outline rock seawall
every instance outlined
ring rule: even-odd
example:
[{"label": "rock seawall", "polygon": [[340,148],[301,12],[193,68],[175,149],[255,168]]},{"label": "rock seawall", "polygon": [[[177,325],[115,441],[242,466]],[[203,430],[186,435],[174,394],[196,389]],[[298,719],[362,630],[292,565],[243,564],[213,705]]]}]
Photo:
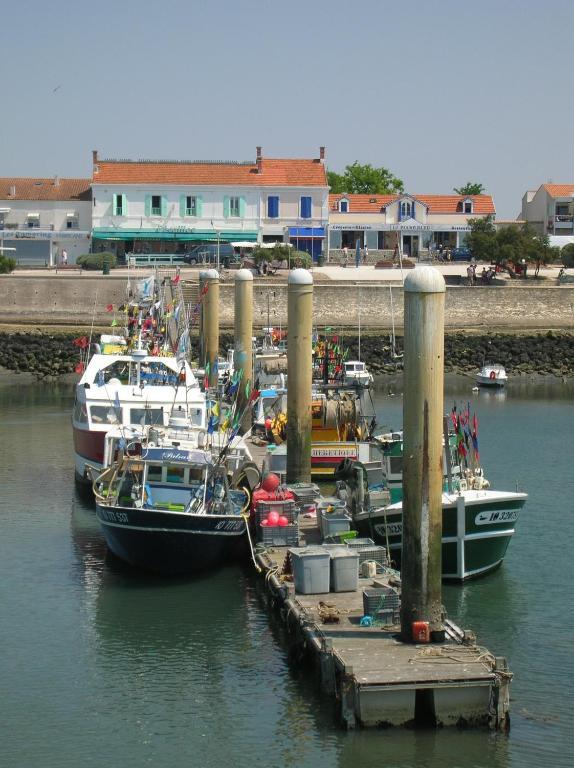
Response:
[{"label": "rock seawall", "polygon": [[[445,371],[456,373],[475,373],[480,367],[484,360],[503,364],[510,375],[550,375],[558,377],[574,377],[574,333],[563,331],[548,331],[543,333],[506,334],[502,333],[488,334],[446,333],[445,338]],[[0,366],[17,373],[29,372],[41,379],[46,378],[51,379],[73,372],[82,352],[72,343],[77,334],[14,333],[0,333]],[[371,329],[369,335],[361,337],[361,359],[365,361],[373,374],[393,373],[402,368],[402,361],[391,361],[388,331],[382,331],[379,335]],[[342,345],[349,348],[349,359],[358,358],[358,337],[354,334],[345,334],[342,338]],[[220,336],[220,349],[222,354],[233,345],[233,334],[223,332]],[[197,336],[192,341],[193,355],[197,354]],[[397,348],[402,349],[402,337],[397,337]]]}]

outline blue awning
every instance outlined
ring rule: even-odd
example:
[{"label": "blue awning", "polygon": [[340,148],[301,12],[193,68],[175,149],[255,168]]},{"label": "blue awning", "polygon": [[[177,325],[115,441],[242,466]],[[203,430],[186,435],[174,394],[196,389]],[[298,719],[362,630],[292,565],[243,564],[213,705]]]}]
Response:
[{"label": "blue awning", "polygon": [[289,227],[289,234],[290,238],[325,238],[325,231],[324,227]]}]

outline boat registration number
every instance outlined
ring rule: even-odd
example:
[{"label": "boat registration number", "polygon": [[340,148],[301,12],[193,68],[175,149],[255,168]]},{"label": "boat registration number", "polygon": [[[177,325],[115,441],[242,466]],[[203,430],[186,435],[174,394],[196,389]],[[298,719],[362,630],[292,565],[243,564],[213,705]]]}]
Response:
[{"label": "boat registration number", "polygon": [[119,523],[127,523],[129,522],[127,513],[117,511],[100,508],[100,512],[101,516],[105,521]]},{"label": "boat registration number", "polygon": [[517,520],[519,514],[518,510],[499,510],[501,511],[481,512],[475,516],[475,523],[477,526],[504,522],[511,522]]},{"label": "boat registration number", "polygon": [[390,536],[402,536],[402,530],[403,528],[402,523],[390,523],[386,524],[378,524],[374,526],[375,530],[379,536],[384,537],[387,535]]},{"label": "boat registration number", "polygon": [[244,524],[242,520],[223,520],[225,521],[220,521],[215,525],[215,529],[221,531],[237,531],[241,529]]}]

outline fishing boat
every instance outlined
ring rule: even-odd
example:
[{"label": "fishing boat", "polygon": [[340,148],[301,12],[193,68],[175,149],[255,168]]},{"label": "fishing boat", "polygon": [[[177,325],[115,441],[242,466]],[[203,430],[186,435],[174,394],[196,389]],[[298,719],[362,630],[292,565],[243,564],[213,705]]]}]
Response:
[{"label": "fishing boat", "polygon": [[[527,493],[492,490],[478,461],[478,422],[475,415],[471,418],[469,407],[459,412],[453,407],[450,430],[445,420],[442,509],[442,574],[444,579],[461,581],[485,574],[497,568],[502,562],[515,529],[516,522],[527,499]],[[391,503],[387,505],[375,504],[365,491],[351,510],[355,526],[360,533],[387,547],[393,562],[400,568],[402,541],[402,510],[403,432],[397,431],[374,437],[382,451],[382,476],[390,494]],[[358,466],[355,470],[357,476],[350,481],[350,487],[363,489],[365,483],[361,479],[364,468]],[[342,477],[339,471],[335,478]]]},{"label": "fishing boat", "polygon": [[118,453],[116,461],[95,479],[93,488],[96,504],[96,514],[108,546],[112,553],[134,567],[169,575],[189,574],[220,566],[241,554],[247,543],[247,517],[250,499],[247,491],[230,489],[225,465],[214,458],[211,452],[189,447],[183,440],[176,445],[167,443],[151,432],[147,442],[141,442],[139,451],[133,454],[124,449]]},{"label": "fishing boat", "polygon": [[91,485],[87,467],[103,468],[105,434],[113,427],[167,426],[174,410],[184,409],[189,423],[199,431],[207,428],[207,401],[188,362],[190,313],[183,299],[179,286],[153,275],[139,283],[133,299],[118,307],[109,304],[106,309],[114,312],[112,326],[118,325],[114,314],[119,312],[123,327],[114,328],[114,333],[103,334],[97,343],[91,343],[91,337],[81,337],[73,342],[81,349],[82,359],[76,368],[82,375],[75,389],[75,399],[72,420],[76,479],[80,484]]},{"label": "fishing boat", "polygon": [[174,409],[184,409],[189,423],[199,431],[207,428],[207,412],[206,399],[187,361],[178,359],[174,356],[154,355],[141,345],[130,348],[123,337],[102,336],[99,351],[93,354],[75,389],[75,400],[72,418],[76,480],[82,484],[90,483],[86,465],[103,468],[105,435],[113,427],[167,426]]},{"label": "fishing boat", "polygon": [[509,379],[503,365],[489,363],[485,363],[476,376],[476,381],[478,385],[488,387],[504,387]]},{"label": "fishing boat", "polygon": [[[447,580],[462,581],[489,573],[501,565],[514,532],[518,518],[527,498],[525,493],[498,491],[479,486],[483,479],[478,474],[468,480],[478,487],[465,487],[466,483],[461,480],[457,491],[442,493],[442,577]],[[353,516],[354,524],[362,536],[368,536],[388,548],[392,562],[400,569],[402,541],[402,501],[390,505],[372,509],[364,509]]]},{"label": "fishing boat", "polygon": [[373,382],[373,376],[368,370],[366,365],[364,362],[357,360],[351,360],[343,362],[342,381],[342,386],[356,386],[369,387]]}]

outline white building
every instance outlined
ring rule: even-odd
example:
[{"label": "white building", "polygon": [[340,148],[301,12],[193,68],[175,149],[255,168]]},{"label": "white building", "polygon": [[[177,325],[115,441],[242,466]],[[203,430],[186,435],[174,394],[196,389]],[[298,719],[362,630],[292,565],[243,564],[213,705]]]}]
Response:
[{"label": "white building", "polygon": [[328,192],[323,147],[318,159],[280,159],[264,158],[258,146],[256,161],[239,162],[199,161],[103,160],[93,151],[93,250],[110,250],[121,257],[126,253],[183,253],[198,243],[249,241],[254,242],[291,241],[302,250],[318,255],[323,248],[328,216]]},{"label": "white building", "polygon": [[574,184],[543,184],[536,190],[529,190],[523,195],[522,204],[521,219],[529,223],[542,235],[570,237],[574,235]]},{"label": "white building", "polygon": [[350,250],[355,249],[358,240],[361,247],[366,245],[371,252],[392,250],[399,244],[404,254],[416,257],[421,251],[441,245],[450,249],[463,245],[470,228],[470,219],[496,214],[491,195],[412,195],[403,193],[388,195],[351,194],[331,194],[329,200],[329,251],[338,250],[346,246]]},{"label": "white building", "polygon": [[62,253],[66,249],[69,263],[73,263],[78,256],[90,252],[91,212],[91,179],[74,179],[54,177],[49,179],[39,178],[0,178],[0,241],[1,253],[14,258],[22,265],[55,265],[61,257]]}]

